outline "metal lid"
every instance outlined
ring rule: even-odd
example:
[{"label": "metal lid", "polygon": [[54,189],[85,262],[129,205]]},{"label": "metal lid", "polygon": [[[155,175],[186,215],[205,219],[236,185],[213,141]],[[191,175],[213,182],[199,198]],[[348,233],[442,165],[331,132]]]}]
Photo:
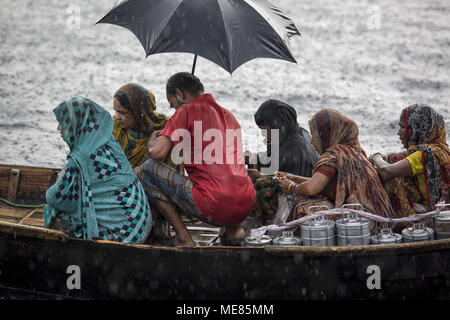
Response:
[{"label": "metal lid", "polygon": [[402,238],[401,234],[393,233],[391,228],[383,228],[379,230],[379,231],[376,235],[372,236],[371,239],[372,243],[381,244],[387,244],[400,243],[402,239]]},{"label": "metal lid", "polygon": [[364,208],[362,204],[358,203],[352,203],[350,204],[346,204],[342,205],[342,207],[340,208],[344,209],[352,207],[357,207],[362,211],[364,211]]},{"label": "metal lid", "polygon": [[433,229],[429,228],[425,228],[424,224],[422,223],[415,223],[414,222],[413,227],[406,228],[402,230],[402,235],[405,239],[410,240],[418,241],[425,240],[429,240],[433,237],[434,233]]},{"label": "metal lid", "polygon": [[254,247],[258,247],[267,246],[271,245],[272,241],[272,239],[271,237],[267,235],[263,235],[260,240],[253,238],[250,236],[245,238],[244,242],[245,244],[245,246]]},{"label": "metal lid", "polygon": [[362,218],[358,215],[354,213],[350,213],[344,218],[340,219],[336,222],[336,226],[339,227],[355,228],[359,228],[362,226],[367,226],[371,223],[368,219]]},{"label": "metal lid", "polygon": [[334,227],[335,223],[335,222],[330,220],[324,219],[324,215],[321,215],[312,220],[302,223],[301,227],[305,226],[309,228],[310,229],[319,229],[330,228]]},{"label": "metal lid", "polygon": [[294,236],[294,233],[291,231],[284,231],[281,236],[274,239],[273,238],[273,243],[274,245],[287,246],[293,246],[300,245],[301,241],[302,240]]},{"label": "metal lid", "polygon": [[435,216],[436,221],[446,223],[450,223],[450,211],[441,211],[438,216]]}]

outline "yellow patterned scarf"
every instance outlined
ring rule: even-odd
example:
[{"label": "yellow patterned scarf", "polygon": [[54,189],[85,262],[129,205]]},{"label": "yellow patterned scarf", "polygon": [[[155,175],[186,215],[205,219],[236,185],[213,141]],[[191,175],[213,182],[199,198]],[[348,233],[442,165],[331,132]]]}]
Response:
[{"label": "yellow patterned scarf", "polygon": [[163,129],[168,120],[168,116],[156,112],[155,96],[148,90],[137,84],[126,84],[118,90],[124,93],[127,97],[130,103],[130,110],[135,118],[139,128],[139,132],[128,129],[122,129],[115,120],[114,124],[113,136],[118,140],[132,167],[140,166],[148,159],[147,144],[150,137],[153,131]]}]

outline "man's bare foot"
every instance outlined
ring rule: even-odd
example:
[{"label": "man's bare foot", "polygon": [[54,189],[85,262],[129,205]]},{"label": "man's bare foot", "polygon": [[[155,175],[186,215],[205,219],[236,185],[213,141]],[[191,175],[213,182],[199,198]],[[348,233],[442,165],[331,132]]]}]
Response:
[{"label": "man's bare foot", "polygon": [[241,239],[245,238],[245,231],[240,224],[236,226],[228,226],[225,228],[225,232],[227,240],[230,241],[236,239]]},{"label": "man's bare foot", "polygon": [[190,239],[181,239],[175,235],[174,242],[175,247],[196,247],[196,245],[192,238]]}]

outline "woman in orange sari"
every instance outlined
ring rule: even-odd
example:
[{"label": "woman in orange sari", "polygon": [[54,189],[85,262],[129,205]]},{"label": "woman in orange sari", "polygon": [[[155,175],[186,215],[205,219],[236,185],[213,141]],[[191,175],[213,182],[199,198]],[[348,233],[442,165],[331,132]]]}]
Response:
[{"label": "woman in orange sari", "polygon": [[311,142],[321,156],[313,168],[313,174],[311,178],[300,177],[280,172],[276,173],[282,192],[297,194],[300,200],[304,201],[322,194],[334,204],[335,208],[341,207],[343,204],[360,203],[366,211],[381,216],[391,218],[394,214],[388,197],[374,168],[361,147],[358,139],[359,131],[357,124],[352,120],[340,112],[334,109],[324,109],[315,114],[309,123],[312,137]]},{"label": "woman in orange sari", "polygon": [[406,150],[403,154],[393,154],[387,157],[377,153],[371,157],[384,183],[385,188],[389,195],[395,211],[399,217],[409,216],[415,213],[422,213],[433,210],[436,204],[441,201],[450,202],[450,151],[446,141],[446,132],[444,118],[428,105],[420,105],[416,104],[407,107],[402,111],[399,123],[400,128],[398,134],[402,143]]}]

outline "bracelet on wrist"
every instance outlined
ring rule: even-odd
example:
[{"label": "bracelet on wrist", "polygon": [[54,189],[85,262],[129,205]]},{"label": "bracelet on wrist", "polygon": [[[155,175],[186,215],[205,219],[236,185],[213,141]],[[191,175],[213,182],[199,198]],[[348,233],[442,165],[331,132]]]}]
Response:
[{"label": "bracelet on wrist", "polygon": [[296,189],[299,184],[297,183],[295,183],[292,189],[291,194],[296,194]]},{"label": "bracelet on wrist", "polygon": [[292,188],[294,184],[295,186],[295,183],[294,182],[290,182],[289,186],[288,187],[288,192],[289,194],[292,193]]}]

